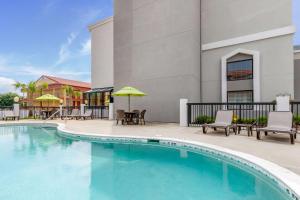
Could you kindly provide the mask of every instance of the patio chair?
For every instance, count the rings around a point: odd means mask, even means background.
[[[118,126],[118,122],[121,121],[122,125],[123,125],[126,120],[125,115],[125,111],[123,110],[118,110],[116,111],[117,117],[116,115],[117,124]]]
[[[34,110],[33,113],[34,119],[38,119],[42,118],[42,112],[39,110]]]
[[[79,116],[79,117],[75,119],[81,119],[86,120],[88,118],[92,119],[93,118],[92,113],[93,113],[91,109],[87,109],[89,110],[86,110],[84,114]]]
[[[60,118],[62,119],[66,118],[71,119],[75,118],[75,119],[80,116],[80,110],[78,109],[72,109],[72,110],[71,114],[67,115],[64,115]]]
[[[294,144],[294,140],[296,139],[296,129],[295,131],[292,127],[293,115],[291,112],[275,111],[273,112],[269,112],[267,126],[263,128],[257,128],[257,139],[260,140],[261,138],[260,132],[262,131],[265,132],[265,136],[269,135],[268,134],[268,132],[277,133],[282,133],[289,134],[290,136],[290,140],[291,144]]]
[[[139,120],[140,112],[139,110],[134,110],[131,112],[135,113],[134,122],[135,124],[139,124]]]
[[[225,130],[225,135],[228,136],[229,136],[230,130],[230,128],[233,128],[232,124],[233,112],[234,111],[230,111],[221,110],[217,111],[216,119],[214,123],[210,124],[205,124],[202,126],[203,132],[205,135],[207,132],[207,128],[212,128],[216,131],[217,128],[224,128]]]
[[[145,116],[146,110],[142,110],[144,111],[141,111],[139,118],[139,123],[143,123],[141,124],[145,125]]]
[[[19,119],[19,116],[14,114],[15,113],[11,110],[7,110],[5,111],[4,112],[4,120],[7,121],[8,119],[17,120]]]

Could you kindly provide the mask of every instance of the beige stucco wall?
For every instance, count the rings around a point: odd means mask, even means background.
[[[293,46],[293,35],[288,35],[286,36],[278,37],[270,39],[247,43],[228,47],[220,48],[203,52],[202,61],[203,61],[202,70],[202,78],[203,102],[219,102],[222,100],[221,95],[221,58],[233,51],[240,48],[242,49],[258,51],[260,54],[260,77],[261,87],[260,85],[261,93],[261,101],[273,101],[279,93],[288,93],[294,96],[294,79]]]
[[[260,53],[260,59],[260,101],[270,101],[274,100],[277,94],[284,93],[288,93],[294,96],[294,80],[293,47],[293,34],[290,34],[281,36],[229,46],[203,51],[202,56],[202,98],[204,102],[221,102],[221,58],[226,55],[238,49],[252,50]],[[248,35],[254,34],[290,26],[292,25],[292,0],[258,0],[260,1],[246,0],[241,1],[239,0],[202,0],[202,43],[204,44],[226,40]]]
[[[91,33],[91,59],[92,57],[91,64],[91,80],[92,88],[96,88],[113,87],[113,71],[114,67],[113,66],[113,18],[109,18],[90,26],[89,29]]]
[[[200,101],[200,0],[161,0],[157,1],[141,0],[115,0],[114,33],[114,68],[115,88],[118,89],[125,85],[130,85],[138,88],[147,93],[149,96],[142,98],[136,98],[132,100],[132,107],[138,109],[147,109],[146,119],[153,121],[175,122],[179,121],[179,102],[180,98],[187,98],[191,101],[196,102]],[[115,98],[115,105],[116,109],[127,108],[127,98]]]
[[[210,43],[285,27],[292,25],[292,0],[262,0],[258,1],[248,0],[202,0],[202,6],[199,0],[162,0],[158,1],[150,0],[114,0],[114,11],[113,34],[114,42],[113,46],[114,84],[116,90],[126,85],[134,86],[149,94],[145,98],[133,98],[132,103],[132,109],[147,109],[146,119],[153,121],[176,122],[179,118],[179,98],[187,98],[192,102],[200,102],[201,98],[205,102],[221,102],[221,58],[237,49],[253,50],[259,52],[260,77],[260,84],[261,101],[272,101],[278,93],[289,93],[294,97],[293,35],[290,34],[203,51],[201,56],[201,45]],[[97,80],[102,74],[92,68],[93,87],[101,87],[105,84]],[[102,51],[92,46],[92,56],[97,60],[91,60],[94,67],[103,61],[97,53]],[[115,98],[115,109],[127,108],[127,98]],[[202,43],[200,44],[200,35],[202,35]],[[274,83],[280,83],[275,86]]]
[[[204,44],[232,38],[246,35],[270,30],[292,25],[292,0],[202,0],[202,43]]]

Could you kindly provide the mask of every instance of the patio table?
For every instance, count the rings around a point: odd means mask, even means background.
[[[253,136],[253,128],[254,124],[237,124],[233,125],[235,126],[237,134],[240,134],[240,132],[242,128],[246,128],[248,136],[248,137]]]
[[[134,118],[136,118],[136,113],[134,112],[125,112],[125,117],[127,125],[128,124],[137,124],[134,122]]]

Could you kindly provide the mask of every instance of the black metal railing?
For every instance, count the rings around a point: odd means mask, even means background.
[[[76,109],[80,110],[80,106],[63,106],[62,109],[63,115],[70,115],[72,112],[72,110]]]
[[[299,116],[300,118],[300,102],[296,102],[292,101],[291,103],[290,101],[290,109],[294,116]]]
[[[89,109],[92,110],[92,114],[93,118],[98,119],[110,118],[109,117],[109,107],[107,106],[87,106],[86,105],[85,110]]]
[[[56,111],[59,110],[59,107],[52,107],[30,106],[20,106],[20,118],[42,118],[42,111],[49,111],[51,115],[51,113]]]
[[[233,110],[235,121],[245,122],[260,121],[265,124],[268,112],[276,110],[276,102],[261,102],[259,103],[187,103],[188,109],[188,126],[199,126],[204,123],[209,123],[214,121],[216,114],[218,110]],[[299,107],[300,109],[300,104]]]
[[[44,117],[43,114],[44,111],[49,111],[49,115],[50,115],[57,112],[60,108],[61,107],[50,107],[30,106],[20,106],[20,119],[29,118],[39,119]],[[109,106],[85,106],[85,111],[88,109],[92,110],[92,118],[97,119],[102,119],[109,118]],[[62,110],[63,115],[69,115],[71,114],[73,109],[76,109],[81,110],[80,106],[64,106],[63,105]],[[4,106],[0,107],[0,119],[3,118],[5,109],[6,110],[13,110],[13,106]],[[58,115],[54,117],[59,117],[59,112]]]

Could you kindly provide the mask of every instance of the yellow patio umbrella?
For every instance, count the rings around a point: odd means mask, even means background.
[[[131,96],[142,97],[147,95],[146,93],[142,92],[137,89],[133,87],[125,86],[127,87],[124,87],[120,90],[116,92],[115,92],[111,95],[116,96],[123,96],[128,97],[128,109],[130,113],[130,98]]]
[[[37,98],[36,99],[36,100],[41,101],[48,101],[48,108],[49,106],[49,102],[52,101],[60,101],[61,99],[53,95],[49,94],[46,94],[41,96]]]

